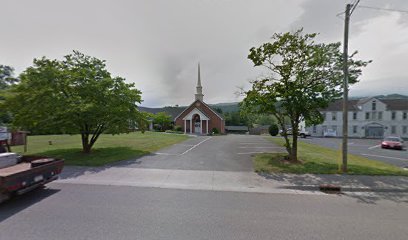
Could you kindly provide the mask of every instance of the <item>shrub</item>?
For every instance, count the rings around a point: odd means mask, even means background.
[[[219,134],[219,130],[218,129],[214,127],[212,130],[212,133],[215,134]]]
[[[269,134],[273,136],[274,136],[278,135],[279,131],[279,129],[277,125],[278,124],[271,124],[268,130],[269,130]]]
[[[174,128],[175,131],[181,132],[182,131],[182,127],[178,125],[177,124]]]

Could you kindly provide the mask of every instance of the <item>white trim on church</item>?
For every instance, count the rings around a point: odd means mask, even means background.
[[[185,121],[184,122],[184,133],[188,133],[186,131],[187,121],[189,121],[190,127],[190,134],[192,133],[192,129],[193,117],[196,115],[198,115],[200,119],[200,134],[203,134],[203,128],[202,130],[203,122],[204,121],[206,121],[206,134],[208,134],[208,127],[209,121],[210,119],[202,112],[199,109],[195,108],[181,120]]]

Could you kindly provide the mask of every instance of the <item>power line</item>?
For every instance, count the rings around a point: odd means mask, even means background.
[[[408,10],[406,10],[393,9],[385,8],[375,7],[369,6],[361,5],[357,7],[362,8],[377,10],[386,11],[399,12],[404,13],[408,13]]]
[[[356,8],[360,1],[361,0],[356,0],[358,1],[354,1],[356,2],[352,4],[352,8],[350,12],[350,16]]]

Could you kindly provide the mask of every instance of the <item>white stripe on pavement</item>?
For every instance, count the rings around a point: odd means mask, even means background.
[[[283,149],[283,147],[238,147],[241,148],[276,148]]]
[[[372,146],[367,149],[372,149],[380,147],[381,145],[380,144],[378,145]]]
[[[179,155],[184,155],[185,154],[192,150],[204,142],[212,138],[213,137],[209,137],[207,138],[195,145],[194,145],[190,148],[184,152]]]
[[[386,158],[400,160],[404,160],[408,161],[408,159],[401,158],[395,157],[384,156],[378,155],[366,154],[362,154],[360,155],[368,156],[377,157]]]

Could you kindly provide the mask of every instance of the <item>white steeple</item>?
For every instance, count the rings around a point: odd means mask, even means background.
[[[200,72],[200,63],[198,63],[198,80],[196,88],[195,100],[198,100],[203,101],[203,97],[204,95],[202,93],[201,79]]]

